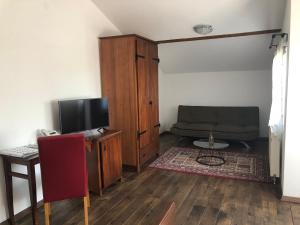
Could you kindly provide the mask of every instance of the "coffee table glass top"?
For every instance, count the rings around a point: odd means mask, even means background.
[[[206,139],[200,139],[195,141],[194,140],[193,144],[198,147],[202,148],[211,149],[224,149],[228,147],[229,145],[230,144],[224,141],[218,140],[214,140],[214,142],[210,144],[210,142]]]

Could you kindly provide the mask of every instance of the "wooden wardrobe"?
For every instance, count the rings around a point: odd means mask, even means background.
[[[135,167],[138,172],[143,164],[156,156],[159,148],[159,114],[158,91],[158,65],[159,61],[157,44],[153,41],[137,35],[125,35],[121,36],[104,37],[99,39],[100,53],[101,75],[102,96],[108,98],[109,110],[109,124],[110,129],[118,129],[123,131],[122,144],[122,155],[123,165],[133,167]]]

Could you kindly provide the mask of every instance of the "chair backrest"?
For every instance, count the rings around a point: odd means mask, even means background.
[[[174,224],[175,214],[176,207],[175,202],[172,202],[171,204],[164,215],[164,216],[160,222],[159,225],[172,225]]]
[[[69,135],[64,135],[44,137],[40,137],[38,141],[40,162],[42,179],[44,202],[51,202],[71,198],[86,196],[88,190],[87,185],[86,153],[85,150],[85,137],[81,134],[67,134]]]

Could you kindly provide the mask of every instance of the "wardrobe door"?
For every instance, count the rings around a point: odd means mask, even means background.
[[[117,37],[115,38],[105,38],[100,40],[100,51],[102,96],[108,98],[109,108],[109,128],[112,129],[122,130],[122,158],[124,166],[125,165],[138,167],[138,157],[137,147],[138,143],[137,139],[138,121],[137,122],[138,114],[137,87],[136,66],[136,37]]]
[[[158,56],[158,52],[157,45],[153,43],[150,43],[149,48],[149,75],[150,81],[149,79],[150,100],[150,123],[151,141],[154,142],[152,141],[158,142],[159,134],[159,129],[160,125],[159,120],[159,106],[158,85],[158,65],[159,61]]]
[[[142,39],[137,39],[136,43],[137,57],[137,66],[138,100],[138,109],[139,131],[138,129],[139,144],[140,150],[146,146],[150,143],[150,122],[149,118],[150,114],[149,107],[149,61],[148,46],[148,42]]]

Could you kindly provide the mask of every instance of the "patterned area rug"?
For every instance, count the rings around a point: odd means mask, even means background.
[[[191,148],[173,147],[161,156],[150,165],[150,167],[187,173],[220,177],[253,181],[262,182],[271,182],[269,175],[268,162],[267,157],[261,155],[253,154],[241,153],[229,152],[217,150],[195,149]],[[200,164],[196,161],[196,157],[204,155],[209,155],[220,156],[225,159],[225,164],[218,166],[208,166]]]

